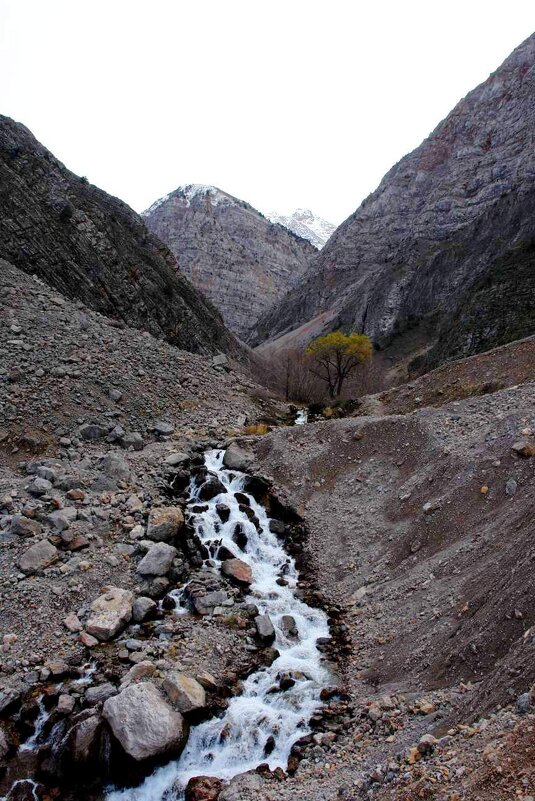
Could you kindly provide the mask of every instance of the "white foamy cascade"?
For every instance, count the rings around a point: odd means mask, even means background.
[[[244,682],[242,695],[232,699],[222,717],[209,720],[192,729],[185,749],[180,758],[157,770],[137,788],[110,792],[106,801],[179,801],[190,778],[203,775],[227,779],[267,762],[272,770],[278,767],[285,768],[293,744],[309,732],[308,722],[320,703],[321,688],[328,682],[328,671],[316,646],[317,639],[329,636],[327,617],[322,611],[310,607],[295,596],[297,572],[294,562],[271,531],[266,511],[251,495],[247,496],[251,507],[259,522],[258,530],[240,508],[234,492],[243,492],[246,475],[223,468],[224,451],[208,451],[205,457],[206,468],[221,481],[226,490],[209,501],[198,501],[196,485],[191,486],[190,506],[201,503],[209,508],[195,515],[192,522],[201,541],[208,545],[216,541],[252,567],[253,580],[248,601],[256,605],[260,613],[269,615],[276,633],[274,645],[280,655],[271,666],[256,671]],[[247,543],[243,552],[231,537],[238,522],[247,536]],[[285,633],[282,621],[283,616],[292,616],[298,636]],[[279,689],[281,674],[290,674],[296,683],[284,692]],[[228,521],[223,523],[215,508],[222,502],[231,510]],[[268,756],[264,753],[268,739],[275,746]],[[282,574],[287,582],[284,587],[276,582]],[[217,557],[210,562],[219,570]]]

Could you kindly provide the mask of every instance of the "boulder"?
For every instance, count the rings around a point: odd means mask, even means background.
[[[9,532],[11,534],[23,537],[30,537],[38,535],[41,533],[41,525],[36,520],[32,520],[22,515],[14,515],[11,521]]]
[[[143,576],[165,576],[169,571],[177,554],[177,549],[163,542],[157,542],[149,548],[147,553],[137,567],[137,573]]]
[[[224,523],[228,521],[230,517],[230,508],[226,504],[222,503],[218,503],[216,506],[216,511],[220,519]]]
[[[164,461],[166,465],[173,467],[185,467],[189,465],[190,459],[189,454],[182,452],[173,452],[166,457]]]
[[[204,482],[200,488],[198,496],[200,500],[208,501],[219,495],[228,492],[217,476],[209,476],[207,480]]]
[[[272,644],[275,639],[275,631],[270,617],[266,614],[257,615],[254,619],[255,626],[257,631],[257,635],[262,644],[267,646]]]
[[[88,688],[85,694],[85,701],[87,705],[91,707],[103,702],[117,694],[118,690],[110,683],[105,683]]]
[[[158,420],[154,422],[153,428],[154,432],[162,436],[168,436],[173,433],[174,429],[173,425],[165,421]]]
[[[535,443],[527,439],[523,439],[513,444],[512,450],[520,456],[525,458],[529,458],[535,456]]]
[[[134,665],[123,678],[121,684],[121,690],[130,685],[144,680],[154,675],[156,668],[153,662],[145,660]]]
[[[59,553],[56,547],[45,539],[33,545],[19,557],[17,565],[20,570],[27,575],[35,573],[48,567],[58,559]]]
[[[134,622],[139,623],[143,622],[155,616],[158,608],[158,606],[155,601],[148,597],[141,596],[134,601],[132,613]]]
[[[87,441],[94,441],[102,439],[106,437],[108,433],[108,429],[96,424],[88,424],[81,427],[80,432],[80,439]]]
[[[77,722],[70,731],[68,737],[68,753],[71,761],[78,765],[84,765],[93,762],[98,756],[100,742],[101,722],[100,716],[92,709],[90,712],[86,711],[82,714],[91,716],[85,717]]]
[[[204,708],[206,705],[206,694],[204,689],[200,683],[194,678],[185,673],[175,672],[167,674],[163,682],[162,686],[172,704],[179,712],[184,713]]]
[[[167,755],[178,755],[184,747],[187,735],[187,730],[181,714],[170,706],[153,683],[145,682],[138,684],[132,684],[104,703],[103,714],[115,737],[125,752],[136,761]]]
[[[184,516],[181,508],[177,506],[175,507],[161,507],[152,510],[149,516],[148,525],[146,534],[147,538],[156,541],[167,542],[179,534],[184,525]]]
[[[217,590],[203,594],[196,595],[190,599],[196,613],[202,615],[208,615],[212,613],[215,607],[220,606],[228,600],[228,596],[226,592],[222,590]]]
[[[51,482],[46,479],[38,477],[33,480],[28,487],[28,491],[32,496],[39,497],[44,495],[51,491],[53,486]]]
[[[247,772],[236,776],[224,787],[219,796],[218,801],[243,801],[244,798],[252,797],[256,797],[260,798],[265,797],[265,782],[261,776],[255,772]]]
[[[63,624],[69,632],[73,633],[77,633],[81,631],[83,627],[78,617],[75,612],[70,612],[63,620]]]
[[[236,470],[242,472],[246,472],[251,469],[254,459],[253,454],[240,446],[235,441],[228,446],[225,452],[223,459],[223,464],[227,469]]]
[[[291,637],[298,637],[298,630],[296,624],[295,618],[290,615],[283,615],[281,619],[281,627],[285,635]]]
[[[78,513],[76,507],[65,507],[48,514],[47,519],[51,526],[57,530],[62,531],[68,528],[77,518]]]
[[[133,596],[131,592],[121,588],[111,587],[108,591],[95,600],[91,606],[91,614],[86,626],[87,632],[101,641],[108,641],[126,626],[130,621],[132,616]]]
[[[215,777],[198,776],[190,779],[185,790],[185,801],[217,801],[223,784],[222,780]]]
[[[64,693],[59,696],[58,702],[56,710],[59,715],[68,715],[73,712],[76,701],[74,697],[68,694]]]
[[[136,451],[142,450],[144,446],[144,441],[141,434],[138,432],[127,432],[119,439],[119,443],[122,448],[127,449],[131,448]]]
[[[100,465],[103,472],[109,477],[117,479],[127,479],[130,474],[130,468],[127,461],[119,455],[114,453],[110,453],[103,458]]]
[[[233,558],[224,561],[221,566],[221,571],[224,576],[239,585],[248,586],[252,583],[253,579],[251,567],[243,561],[237,558]]]
[[[7,755],[9,751],[9,744],[6,735],[5,731],[0,727],[0,761],[4,759]]]

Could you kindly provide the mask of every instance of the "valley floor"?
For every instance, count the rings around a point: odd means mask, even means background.
[[[161,598],[167,586],[142,583],[137,566],[148,549],[146,526],[155,509],[183,503],[169,494],[169,482],[180,475],[184,451],[193,464],[203,448],[236,437],[252,472],[271,483],[280,507],[303,519],[307,538],[286,537],[302,571],[300,591],[328,611],[333,635],[331,688],[311,734],[295,747],[288,773],[262,771],[234,779],[221,795],[221,801],[361,799],[528,799],[535,794],[535,718],[529,693],[535,679],[535,617],[533,520],[535,452],[534,339],[529,339],[440,369],[411,383],[364,400],[358,417],[276,429],[261,438],[242,435],[245,424],[286,410],[232,364],[187,354],[138,331],[118,328],[107,319],[65,299],[35,279],[6,264],[2,274],[0,383],[0,707],[8,749],[0,750],[0,764],[7,766],[19,737],[32,733],[39,694],[47,683],[67,682],[65,691],[49,691],[53,712],[63,693],[72,698],[76,713],[87,714],[86,694],[69,685],[93,658],[97,663],[91,686],[120,685],[131,668],[142,663],[157,682],[170,668],[211,675],[210,710],[219,711],[240,688],[240,680],[267,656],[257,644],[240,587],[220,578],[212,585],[196,562],[195,542],[178,555],[168,586],[192,579],[199,599],[219,590],[225,595],[224,609],[201,616],[161,614],[137,634],[100,646],[79,641],[93,601],[107,585]],[[23,558],[44,540],[55,550],[33,555],[35,569]],[[0,774],[0,794],[15,773]],[[23,698],[17,721],[9,710]]]

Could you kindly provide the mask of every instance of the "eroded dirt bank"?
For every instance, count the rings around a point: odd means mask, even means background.
[[[285,797],[334,798],[379,789],[386,780],[383,798],[414,798],[408,792],[425,762],[415,756],[410,766],[410,750],[425,734],[446,738],[436,753],[438,778],[431,781],[433,798],[455,798],[449,792],[472,792],[463,778],[462,760],[442,771],[446,747],[465,747],[467,765],[491,770],[480,755],[492,734],[501,740],[512,727],[516,751],[530,748],[532,734],[527,715],[517,733],[516,699],[531,689],[535,676],[534,617],[532,524],[534,459],[523,457],[512,447],[520,441],[533,442],[535,386],[527,385],[403,416],[356,418],[276,431],[255,443],[256,468],[268,475],[302,514],[309,528],[309,550],[320,589],[326,588],[344,611],[353,650],[341,663],[346,689],[352,699],[345,732],[337,732],[330,748],[312,751],[295,778],[276,791]],[[516,777],[505,786],[511,797],[526,768],[527,758],[516,765]],[[512,703],[480,730],[468,725]],[[501,798],[500,782],[492,782],[486,798]],[[495,760],[498,779],[505,772]],[[532,782],[531,770],[520,791]],[[459,735],[458,723],[468,726]],[[454,732],[454,744],[446,746]]]

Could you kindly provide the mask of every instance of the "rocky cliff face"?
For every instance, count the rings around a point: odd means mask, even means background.
[[[69,171],[21,125],[6,117],[0,117],[0,255],[26,272],[37,275],[68,297],[79,300],[94,309],[134,327],[146,329],[154,335],[193,352],[239,351],[240,347],[232,335],[227,331],[219,314],[177,270],[174,256],[146,227],[140,217],[121,201],[105,193]]]
[[[275,212],[271,212],[267,215],[271,221],[282,225],[313,244],[317,249],[321,249],[326,243],[337,227],[325,219],[315,215],[310,209],[300,209],[295,210],[291,215],[282,215]]]
[[[532,242],[535,236],[533,209],[535,162],[533,135],[535,119],[535,34],[523,43],[497,71],[459,103],[452,112],[421,145],[392,168],[375,191],[346,222],[342,224],[319,255],[298,290],[290,293],[257,327],[256,342],[301,327],[303,340],[340,325],[369,333],[380,347],[388,345],[395,336],[419,325],[428,331],[429,365],[459,355],[475,352],[533,331],[534,265]],[[454,333],[451,329],[452,318],[457,321]],[[506,294],[500,298],[499,285]]]
[[[148,226],[170,248],[177,258],[180,270],[221,312],[228,327],[242,338],[247,339],[249,330],[266,310],[291,288],[296,286],[315,253],[315,249],[306,241],[279,225],[271,222],[248,204],[216,188],[203,185],[189,185],[180,188],[153,204],[143,215]]]

